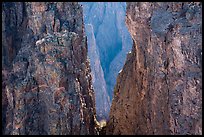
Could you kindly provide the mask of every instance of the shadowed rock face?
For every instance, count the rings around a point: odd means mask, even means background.
[[[5,52],[3,56],[5,67],[8,63],[11,67],[8,73],[5,69],[4,72],[4,78],[3,95],[7,95],[3,99],[6,105],[7,115],[3,112],[6,119],[4,127],[4,134],[8,134],[19,135],[17,134],[37,135],[42,134],[47,135],[56,134],[60,135],[77,134],[96,134],[95,125],[95,104],[94,93],[91,82],[89,63],[87,59],[87,44],[83,26],[82,7],[75,2],[25,2],[21,3],[3,3],[2,17],[3,37],[11,36],[12,38],[10,44],[6,38],[3,44],[4,51],[12,49],[16,42],[12,33],[6,34],[10,31],[12,32],[12,27],[16,28],[19,39],[20,39],[18,53],[15,48],[15,53]],[[25,20],[25,24],[20,24],[24,21],[18,21],[19,17],[23,16],[23,20]],[[21,25],[24,30],[21,30],[16,23]],[[13,13],[18,16],[13,17]],[[23,32],[18,34],[18,30]],[[9,57],[12,61],[8,62]]]
[[[126,22],[134,42],[131,53],[128,54],[124,68],[117,78],[117,83],[114,92],[114,96],[110,112],[110,122],[109,120],[106,130],[107,134],[192,134],[202,134],[202,78],[201,80],[202,71],[202,48],[201,44],[202,40],[202,33],[201,29],[202,23],[202,7],[201,3],[148,3],[138,2],[136,3],[127,3],[127,13]]]
[[[8,78],[8,71],[6,70],[2,70],[2,133],[4,134],[5,129],[6,127],[5,128],[6,124],[6,113],[8,104],[8,100],[6,94],[6,89],[5,91],[6,87]]]
[[[21,47],[22,41],[22,35],[24,35],[26,26],[25,7],[24,9],[25,5],[23,3],[19,2],[14,3],[8,2],[4,2],[6,3],[2,3],[2,9],[3,7],[2,14],[2,69],[11,69],[13,60],[17,54],[17,53]]]
[[[22,44],[22,37],[26,31],[25,30],[26,26],[25,11],[24,4],[20,2],[15,3],[5,2],[6,3],[2,3],[2,131],[3,135],[6,127],[6,114],[8,103],[7,97],[6,94],[6,87],[8,79],[9,73],[11,71],[12,67],[12,62],[16,56]],[[26,39],[23,40],[26,41]]]

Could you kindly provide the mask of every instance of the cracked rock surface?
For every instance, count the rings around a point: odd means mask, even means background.
[[[106,128],[106,134],[141,134],[145,135],[154,134],[166,135],[167,134],[197,134],[202,135],[202,43],[202,4],[198,2],[184,3],[176,2],[172,3],[131,2],[127,2],[127,10],[126,23],[133,39],[133,47],[131,53],[128,54],[125,65],[117,79],[117,83],[114,90],[114,97],[110,112],[110,119]]]
[[[87,59],[87,41],[84,32],[82,8],[78,3],[74,2],[7,2],[3,3],[2,18],[3,16],[2,24],[3,60],[3,88],[3,104],[4,108],[2,112],[5,119],[2,130],[4,134],[21,135],[43,135],[96,134],[95,104],[94,91],[92,87],[89,62]],[[13,29],[16,29],[16,34],[13,34]]]

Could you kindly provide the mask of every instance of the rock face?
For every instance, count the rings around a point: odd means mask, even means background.
[[[25,11],[24,7],[25,7],[24,3],[18,2],[15,3],[11,2],[6,2],[1,4],[3,9],[2,12],[2,69],[11,69],[12,65],[12,62],[21,47],[22,41],[22,35],[24,35],[26,27]]]
[[[151,3],[136,2],[132,3],[127,3],[127,13],[126,22],[134,42],[131,53],[128,54],[124,68],[117,78],[117,84],[114,91],[114,96],[110,112],[110,120],[107,126],[107,134],[192,134],[202,134],[202,78],[202,58],[202,30],[202,4],[200,3]]]
[[[95,114],[95,104],[94,93],[91,82],[89,63],[87,59],[87,41],[84,32],[82,8],[77,2],[27,2],[17,3],[14,2],[10,3],[3,3],[2,19],[2,33],[5,40],[3,40],[3,66],[11,66],[10,72],[4,71],[3,79],[5,84],[3,87],[3,94],[7,96],[4,98],[6,113],[3,112],[6,121],[4,121],[3,129],[5,129],[4,134],[8,134],[17,135],[21,134],[25,135],[40,135],[38,134],[49,135],[90,134],[96,134],[95,125],[96,127]],[[12,26],[17,32],[18,36],[13,34]],[[12,55],[8,50],[15,51]],[[16,45],[18,49],[13,49]],[[12,37],[8,40],[8,36]]]
[[[6,70],[2,70],[2,131],[3,135],[6,127],[6,113],[8,105],[8,100],[6,94],[6,87],[8,79],[8,71]]]
[[[110,101],[109,96],[106,90],[106,83],[104,77],[103,71],[101,65],[98,49],[96,45],[96,41],[94,36],[93,27],[91,24],[87,24],[85,27],[87,38],[88,46],[89,44],[88,51],[88,56],[90,59],[91,72],[92,76],[93,87],[95,92],[96,108],[96,117],[98,121],[101,121],[103,119],[108,119],[108,115],[110,110]]]
[[[6,113],[8,105],[8,101],[6,95],[6,87],[8,79],[9,72],[11,71],[12,67],[12,62],[13,60],[16,56],[18,52],[21,47],[22,42],[22,37],[24,34],[26,26],[25,24],[26,22],[25,17],[25,13],[24,4],[19,2],[15,3],[5,2],[6,3],[2,3],[2,131],[3,135],[6,127]]]

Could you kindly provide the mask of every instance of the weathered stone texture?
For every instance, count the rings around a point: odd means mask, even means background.
[[[110,113],[110,120],[106,128],[107,134],[186,134],[202,134],[202,29],[202,5],[200,2],[182,3],[178,2],[172,3],[158,3],[131,2],[127,4],[127,13],[126,22],[134,42],[132,52],[128,54],[125,65],[121,73],[119,74],[114,92],[114,97]]]
[[[23,26],[24,30],[23,35],[17,33],[21,41],[18,43],[20,48],[13,58],[11,65],[11,70],[8,75],[8,80],[5,80],[6,84],[4,88],[8,103],[7,109],[5,134],[20,135],[18,134],[27,135],[53,135],[86,134],[96,134],[95,103],[94,93],[91,82],[89,63],[87,59],[87,41],[84,32],[82,8],[77,2],[29,2],[17,3],[3,3],[3,17],[11,16],[8,9],[13,10],[10,6],[12,5],[16,5],[16,9],[24,9],[12,11],[17,15],[21,15],[25,18],[26,22]],[[5,22],[6,18],[2,21],[4,32],[11,31],[13,33],[7,26],[11,26],[12,22]],[[2,45],[6,49],[10,46],[7,41]],[[13,21],[18,24],[18,17]],[[10,58],[10,54],[5,53],[6,57]],[[21,29],[15,24],[16,30]],[[13,46],[15,46],[16,41],[12,41]],[[2,31],[3,36],[6,37],[4,33]],[[23,24],[19,23],[19,27]]]

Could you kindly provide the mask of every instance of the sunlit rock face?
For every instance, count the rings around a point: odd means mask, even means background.
[[[100,96],[104,93],[104,94],[108,93],[109,97],[105,95],[102,101],[100,101],[101,97],[96,96],[96,106],[101,106],[100,102],[107,102],[106,104],[110,104],[106,100],[108,100],[112,101],[113,91],[118,73],[122,68],[124,64],[127,52],[131,49],[132,41],[129,33],[125,24],[125,20],[126,4],[125,2],[82,2],[84,15],[84,20],[85,24],[90,24],[93,29],[93,35],[89,35],[91,29],[85,30],[88,37],[88,48],[93,48],[94,47],[97,51],[95,56],[92,56],[91,53],[88,53],[91,62],[98,62],[98,71],[96,68],[91,70],[93,74],[101,79],[95,79],[95,83],[93,83],[95,92]],[[92,42],[89,43],[89,39],[95,39],[95,44],[92,45]],[[105,83],[103,87],[97,86],[103,83],[105,78]],[[109,109],[106,106],[105,109]],[[87,52],[92,51],[91,49]],[[99,72],[100,73],[96,73],[96,71]],[[101,75],[97,76],[96,75]]]
[[[131,53],[128,54],[126,62],[122,70],[117,79],[117,83],[114,92],[114,96],[111,107],[110,116],[106,129],[106,134],[129,134],[146,135],[153,134],[158,135],[177,134],[181,135],[194,134],[202,135],[202,29],[202,3],[182,3],[178,2],[172,3],[161,3],[127,2],[127,13],[126,22],[134,42]]]
[[[4,116],[3,127],[3,134],[20,135],[61,135],[96,134],[95,111],[95,101],[89,64],[87,57],[87,40],[84,33],[83,16],[82,6],[75,2],[13,2],[3,3],[2,18],[3,16],[2,24],[3,44],[3,63],[4,67],[3,74],[3,97]],[[18,46],[17,50],[14,48],[16,43]],[[9,51],[15,51],[12,55]],[[8,71],[6,66],[10,67]]]

